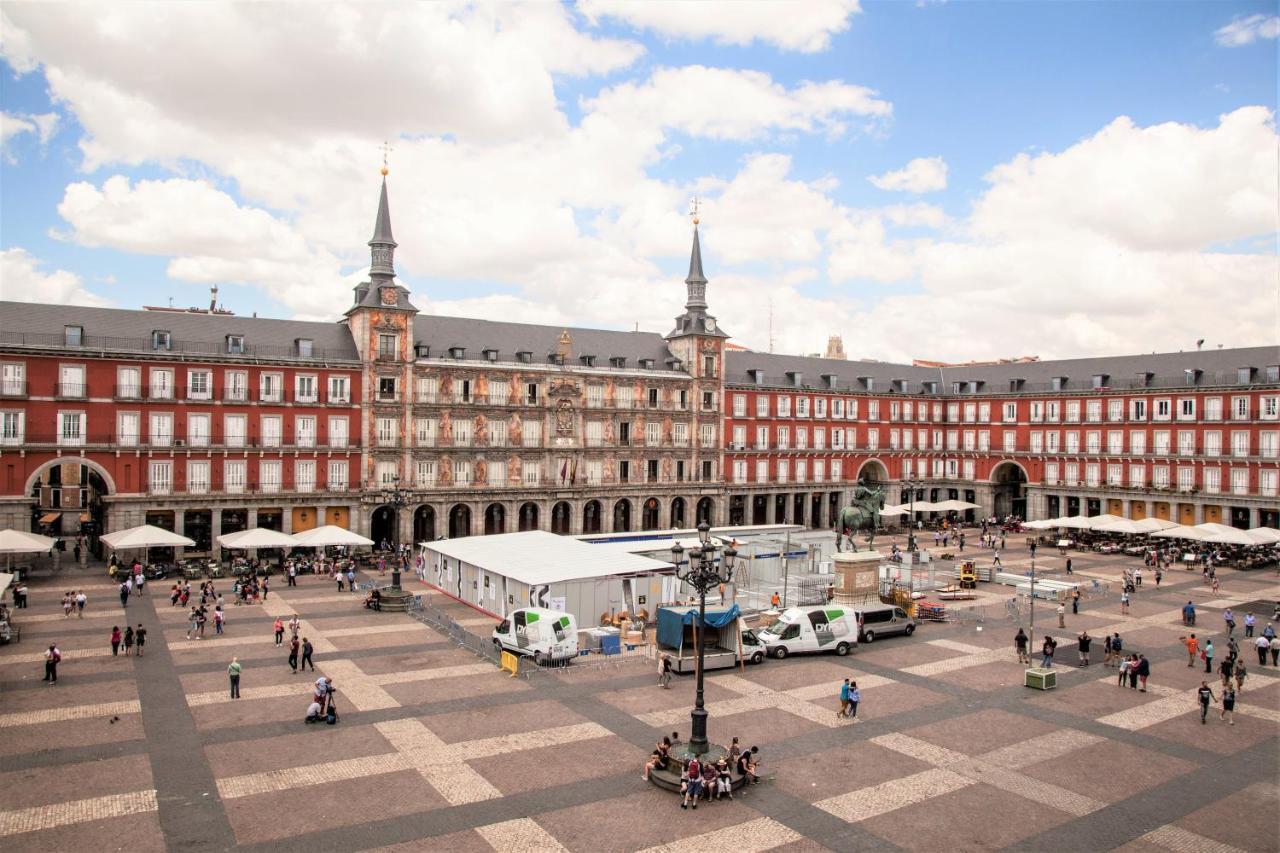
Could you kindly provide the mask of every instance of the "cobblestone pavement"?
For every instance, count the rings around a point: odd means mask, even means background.
[[[1149,573],[1128,614],[1120,613],[1117,580],[1130,559],[1073,553],[1078,577],[1100,585],[1060,630],[1050,607],[1037,608],[1037,638],[1047,631],[1060,639],[1058,688],[1045,693],[1024,688],[1010,642],[1016,628],[999,589],[983,584],[984,604],[953,625],[924,624],[913,638],[880,639],[847,657],[801,657],[707,675],[711,739],[760,746],[765,782],[730,801],[681,812],[675,798],[641,782],[640,769],[654,741],[675,729],[686,736],[694,682],[685,676],[661,691],[645,659],[512,678],[406,614],[372,613],[317,578],[274,590],[262,605],[229,608],[225,634],[187,640],[185,620],[159,583],[123,610],[103,573],[72,570],[32,584],[30,610],[18,612],[23,640],[0,651],[0,847],[13,850],[126,850],[397,851],[955,850],[1276,852],[1280,796],[1280,670],[1262,665],[1237,630],[1249,671],[1232,726],[1219,720],[1216,706],[1201,725],[1194,698],[1204,667],[1186,665],[1180,607],[1191,599],[1200,613],[1197,634],[1226,652],[1222,612],[1280,598],[1277,574],[1222,572],[1217,595],[1201,583],[1199,572],[1172,571],[1157,590]],[[1117,686],[1115,670],[1101,666],[1101,637],[1116,632],[1154,664],[1147,692]],[[275,618],[296,615],[315,650],[315,671],[293,674],[270,629]],[[302,724],[314,679],[322,674],[336,683],[341,722],[335,727]],[[112,656],[108,641],[111,626],[142,623],[149,631],[145,656]],[[835,718],[837,686],[850,676],[864,691],[857,724]],[[468,629],[483,635],[489,622],[483,615],[423,590]],[[62,618],[60,592],[72,586],[90,595],[85,619]],[[56,687],[42,683],[42,650],[53,641],[64,651]],[[1083,628],[1096,637],[1092,667],[1077,668],[1074,637]],[[226,666],[235,655],[244,666],[241,699],[229,697]],[[1019,537],[1004,553],[1006,568],[1021,572],[1029,557]],[[1038,570],[1055,577],[1063,558],[1041,553]]]

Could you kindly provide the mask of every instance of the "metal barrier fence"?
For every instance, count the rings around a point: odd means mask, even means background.
[[[498,667],[500,661],[500,652],[489,638],[481,637],[467,630],[444,611],[425,601],[421,595],[417,595],[407,612],[410,616],[442,633],[459,647],[471,652]]]

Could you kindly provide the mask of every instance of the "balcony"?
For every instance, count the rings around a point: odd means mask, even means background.
[[[70,382],[58,381],[55,386],[54,393],[56,397],[64,399],[84,399],[87,395],[87,384],[83,382]]]
[[[0,382],[0,396],[9,397],[13,397],[26,396],[26,392],[27,385],[25,380],[21,379],[7,379]]]

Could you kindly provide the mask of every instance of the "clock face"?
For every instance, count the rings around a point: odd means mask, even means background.
[[[715,331],[716,322],[714,318],[707,317],[706,322],[706,327],[708,331]]]
[[[383,287],[380,294],[382,304],[387,305],[395,305],[397,302],[397,295],[395,289],[392,287]]]

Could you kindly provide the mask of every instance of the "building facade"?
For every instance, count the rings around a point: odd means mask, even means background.
[[[611,532],[711,524],[784,522],[829,527],[859,478],[882,483],[891,501],[965,499],[992,513],[1036,518],[1081,513],[1277,526],[1280,350],[1275,347],[947,367],[777,355],[733,348],[709,310],[696,219],[684,309],[668,334],[555,327],[420,314],[395,276],[390,208],[384,179],[372,238],[370,271],[340,322],[322,323],[238,317],[222,311],[122,310],[0,302],[0,526],[74,536],[151,523],[185,533],[205,551],[219,534],[258,525],[293,532],[330,522],[391,542],[535,529],[566,533]]]

